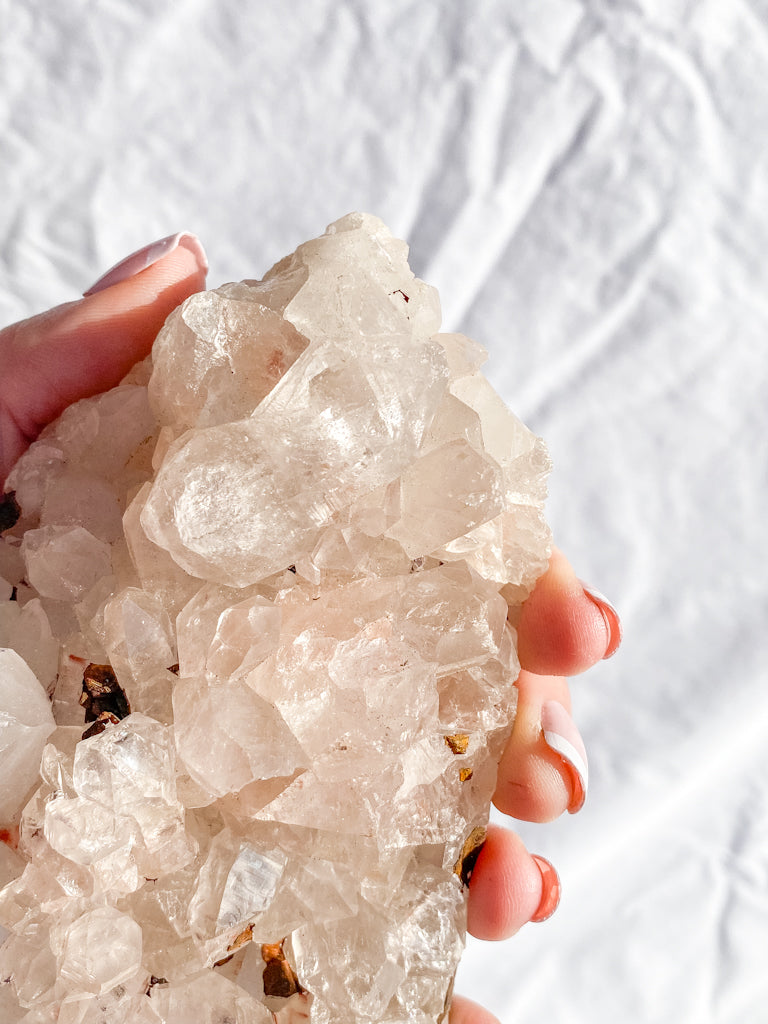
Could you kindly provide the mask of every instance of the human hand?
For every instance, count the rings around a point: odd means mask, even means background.
[[[615,609],[598,593],[581,583],[564,554],[554,549],[548,570],[522,608],[518,623],[518,652],[522,670],[517,680],[518,706],[513,731],[501,760],[494,803],[499,810],[519,820],[547,823],[567,811],[578,812],[586,795],[586,752],[570,713],[571,702],[567,677],[578,674],[615,653],[621,639],[621,624]],[[471,879],[468,906],[468,931],[477,938],[492,940],[507,939],[528,922],[544,921],[557,907],[560,886],[554,867],[530,854],[515,833],[492,825]],[[454,998],[449,1024],[499,1024],[495,1017],[468,999]]]
[[[132,366],[147,355],[155,337],[169,313],[188,296],[204,288],[207,262],[202,246],[193,234],[178,234],[159,241],[123,260],[90,288],[83,299],[53,309],[0,330],[0,481],[4,481],[12,466],[44,426],[56,419],[70,403],[115,387]]]
[[[12,465],[42,428],[72,402],[115,386],[132,366],[147,354],[165,317],[186,297],[204,287],[207,262],[195,236],[177,234],[131,256],[102,278],[84,298],[0,330],[0,479],[4,480]],[[514,729],[500,765],[495,804],[502,812],[521,820],[544,822],[582,806],[586,788],[586,754],[570,715],[570,697],[566,677],[582,672],[617,649],[621,626],[613,608],[581,584],[566,558],[556,549],[547,571],[524,606],[517,623],[520,661],[523,669],[518,680],[519,702]],[[506,939],[529,921],[542,921],[556,908],[560,884],[552,866],[528,853],[514,833],[493,826],[472,874],[468,910],[468,931],[482,939]],[[451,1013],[451,1024],[491,1024],[496,1019],[471,1001],[456,996]]]

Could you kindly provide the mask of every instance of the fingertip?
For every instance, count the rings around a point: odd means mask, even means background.
[[[478,859],[472,876],[468,906],[468,930],[476,938],[495,941],[505,939],[516,933],[524,924],[532,920],[541,907],[544,890],[541,870],[518,836],[497,826],[490,826],[486,840]]]
[[[163,264],[166,268],[174,263],[168,259],[177,249],[182,249],[181,257],[186,252],[193,261],[194,269],[204,274],[208,271],[207,255],[198,237],[190,232],[177,232],[142,247],[121,260],[102,275],[88,288],[82,293],[86,297],[99,293],[138,276],[157,264]]]
[[[513,731],[500,760],[496,790],[492,801],[500,811],[521,820],[543,823],[556,819],[567,810],[575,813],[583,805],[587,789],[587,755],[575,724],[569,715],[570,699],[567,680],[563,677],[540,676],[522,669],[517,681],[518,701]]]
[[[569,562],[559,550],[555,549],[552,554],[548,571],[539,580],[533,592],[522,607],[517,625],[518,635],[518,654],[522,668],[538,674],[571,676],[580,673],[614,653],[621,639],[621,624],[617,613],[611,604],[596,591],[579,580]]]
[[[123,278],[118,278],[110,285],[86,292],[84,298],[76,306],[82,322],[89,325],[98,325],[121,317],[152,334],[149,345],[171,311],[186,298],[205,287],[207,263],[203,252],[202,259],[194,244],[184,245],[183,240],[161,258],[142,269]]]
[[[503,813],[522,821],[545,823],[558,819],[568,808],[573,799],[570,780],[566,783],[564,776],[568,771],[563,765],[561,758],[547,751],[530,753],[513,750],[504,759],[499,773],[500,777],[493,799],[494,805]]]
[[[449,1017],[449,1024],[501,1024],[497,1017],[473,1001],[457,995],[452,999]]]

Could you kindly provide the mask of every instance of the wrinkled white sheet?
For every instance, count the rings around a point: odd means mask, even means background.
[[[765,267],[768,236],[768,5],[764,0],[405,0],[294,0],[290,4],[236,0],[0,0],[0,321],[8,322],[75,296],[113,262],[144,243],[182,228],[197,231],[209,251],[211,284],[254,275],[351,208],[370,210],[411,241],[415,269],[443,294],[446,327],[463,330],[489,346],[491,375],[510,403],[549,443],[555,463],[549,509],[557,537],[585,578],[616,600],[627,632],[620,654],[573,684],[575,709],[591,755],[592,790],[584,812],[549,826],[520,826],[527,843],[559,865],[563,900],[556,917],[496,946],[471,942],[457,987],[490,1007],[505,1024],[652,1022],[683,1024],[751,1024],[768,1020],[768,585],[768,413],[768,304]]]

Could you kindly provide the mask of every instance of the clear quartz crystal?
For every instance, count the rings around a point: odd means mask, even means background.
[[[0,823],[11,844],[0,864],[0,1018],[73,1024],[184,1024],[195,1022],[428,1023],[444,1020],[464,939],[467,880],[486,826],[497,763],[513,721],[518,664],[508,608],[523,601],[547,563],[550,536],[542,512],[549,463],[544,445],[507,409],[479,371],[486,353],[459,334],[440,334],[439,298],[407,266],[407,248],[371,215],[351,214],[277,264],[261,281],[245,281],[193,296],[169,317],[148,358],[114,391],[75,404],[34,443],[7,480],[22,513],[0,542]]]
[[[0,823],[11,821],[21,809],[31,788],[36,782],[40,760],[47,739],[55,727],[51,706],[39,681],[28,665],[15,650],[0,647],[0,783]]]

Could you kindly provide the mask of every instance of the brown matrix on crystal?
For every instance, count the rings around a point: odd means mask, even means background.
[[[352,213],[276,265],[265,277],[194,295],[170,316],[148,357],[112,392],[77,403],[43,433],[9,476],[0,556],[0,823],[9,833],[20,823],[18,850],[0,843],[0,1019],[9,1024],[187,1024],[191,1021],[431,1024],[444,1018],[464,940],[467,884],[484,835],[497,765],[515,713],[516,639],[506,613],[525,598],[547,563],[549,534],[542,512],[549,461],[543,444],[507,409],[481,373],[483,348],[459,334],[441,334],[438,296],[407,267],[407,249],[374,217]]]

